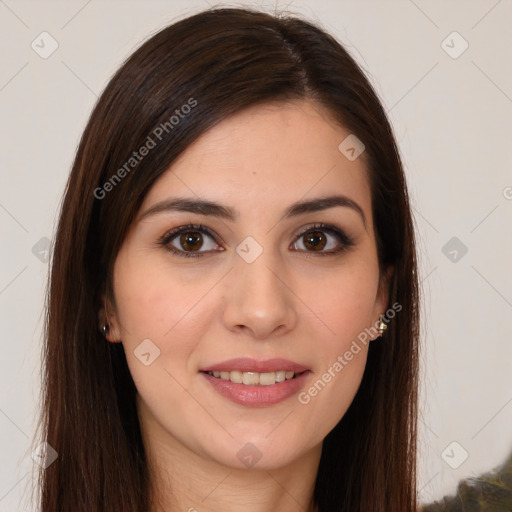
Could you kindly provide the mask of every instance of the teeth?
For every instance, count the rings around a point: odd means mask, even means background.
[[[259,377],[259,384],[262,385],[272,385],[276,383],[276,373],[274,372],[269,372],[267,373],[261,373]]]
[[[277,382],[281,382],[285,381],[286,377],[286,372],[284,371],[278,371],[276,372],[275,373],[275,381]]]
[[[229,372],[231,382],[238,383],[242,383],[243,381],[243,376],[242,372],[238,371],[231,371],[233,372]]]
[[[243,384],[248,385],[258,385],[259,383],[259,374],[255,372],[243,372],[242,375],[242,380]]]
[[[292,379],[296,374],[292,371],[285,371],[281,370],[279,371],[258,373],[260,372],[220,371],[209,371],[207,373],[217,378],[221,378],[223,380],[229,380],[234,383],[242,383],[246,385],[257,385],[266,386]]]

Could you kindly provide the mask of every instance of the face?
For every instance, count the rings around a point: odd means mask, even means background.
[[[115,309],[109,310],[109,340],[123,343],[129,368],[138,391],[138,407],[142,425],[164,444],[184,447],[194,456],[234,467],[278,468],[321,446],[322,440],[343,416],[355,396],[365,368],[368,345],[357,340],[362,332],[375,324],[387,307],[387,289],[380,278],[373,226],[370,190],[363,155],[350,161],[337,147],[351,133],[334,123],[319,105],[303,101],[254,107],[221,122],[195,141],[151,188],[116,259],[114,270]],[[319,201],[338,196],[334,201]]]

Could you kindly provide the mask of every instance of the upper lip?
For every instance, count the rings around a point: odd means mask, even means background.
[[[200,371],[206,372],[211,371],[231,371],[252,372],[264,373],[278,371],[293,371],[296,373],[301,373],[309,369],[305,366],[289,360],[278,358],[263,360],[258,360],[250,358],[235,358],[218,363],[200,368]]]

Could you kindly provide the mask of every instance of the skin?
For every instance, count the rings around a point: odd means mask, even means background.
[[[355,396],[365,368],[368,347],[361,344],[361,351],[307,404],[300,403],[296,395],[271,406],[253,407],[236,404],[219,394],[199,372],[199,368],[235,357],[284,358],[306,365],[311,370],[303,389],[310,387],[343,354],[362,331],[376,323],[387,307],[387,281],[379,272],[371,208],[371,197],[363,155],[351,162],[337,148],[350,132],[333,122],[324,108],[308,100],[252,107],[221,122],[195,141],[152,187],[116,259],[114,270],[115,309],[109,302],[99,316],[110,324],[108,340],[123,343],[130,370],[138,391],[138,409],[145,444],[153,474],[154,510],[299,511],[310,510],[322,441],[343,416]],[[240,215],[233,221],[193,213],[169,211],[141,218],[142,213],[161,200],[178,196],[207,199],[235,208]],[[201,232],[203,257],[187,258],[174,255],[157,241],[171,229],[190,223],[207,225],[218,237],[218,241]],[[337,254],[323,256],[305,244],[302,234],[318,221],[333,224],[353,239],[354,245]],[[283,211],[295,201],[344,194],[360,205],[366,221],[352,208],[338,206],[280,221]],[[254,262],[248,264],[235,249],[249,235],[264,249]],[[143,365],[133,352],[148,337],[161,352],[149,366]],[[256,446],[262,458],[248,469],[236,454],[249,442]],[[324,253],[341,245],[333,233],[320,229],[327,242]],[[178,235],[169,245],[185,251]]]

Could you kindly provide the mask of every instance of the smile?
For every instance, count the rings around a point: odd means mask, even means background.
[[[297,362],[282,358],[264,360],[248,357],[240,357],[220,362],[205,365],[199,368],[199,372],[213,390],[225,398],[237,404],[252,407],[266,407],[286,400],[299,393],[309,379],[310,368]]]

